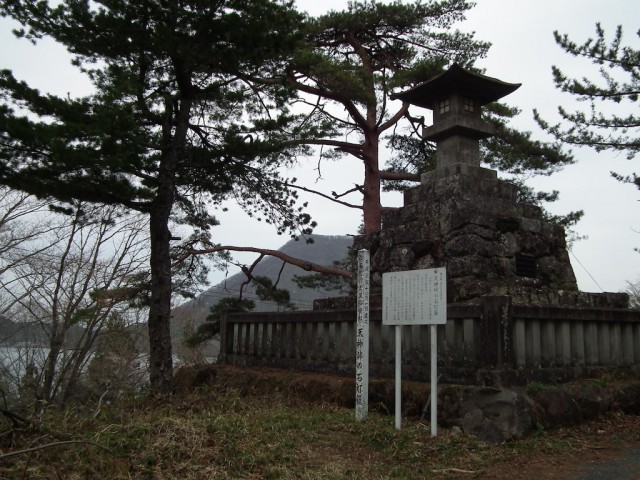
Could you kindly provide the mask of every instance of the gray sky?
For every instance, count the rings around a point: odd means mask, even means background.
[[[487,58],[478,64],[487,69],[487,74],[509,81],[523,83],[522,87],[504,100],[508,103],[522,109],[520,128],[530,130],[545,139],[532,118],[532,109],[537,108],[545,118],[551,121],[558,120],[557,107],[560,103],[568,107],[578,103],[554,88],[551,75],[551,65],[556,65],[572,76],[593,75],[598,72],[586,62],[575,59],[562,51],[554,42],[553,30],[568,34],[574,41],[581,43],[594,36],[595,22],[599,22],[612,36],[617,25],[623,25],[624,43],[639,48],[637,2],[630,0],[538,0],[534,1],[480,0],[469,16],[466,28],[476,31],[478,38],[490,41],[493,45]],[[625,288],[627,280],[636,280],[640,274],[640,254],[633,251],[633,247],[640,246],[640,226],[640,194],[634,186],[620,184],[609,175],[612,170],[623,173],[640,170],[638,161],[629,161],[622,155],[611,153],[597,154],[587,149],[573,149],[577,163],[548,178],[532,180],[532,185],[545,190],[560,190],[560,201],[548,207],[554,214],[583,209],[586,215],[577,226],[578,232],[590,238],[576,243],[572,250],[572,261],[581,291],[617,291]]]
[[[624,27],[624,43],[639,48],[637,4],[632,0],[479,0],[459,29],[476,32],[477,38],[493,44],[486,59],[480,60],[477,65],[486,69],[487,74],[505,81],[524,84],[517,91],[505,98],[505,102],[523,110],[515,124],[518,128],[532,131],[538,138],[548,140],[533,121],[531,110],[536,107],[549,121],[557,120],[557,105],[572,106],[573,100],[554,89],[551,76],[551,65],[558,65],[570,76],[592,75],[595,71],[588,63],[576,60],[563,53],[554,43],[552,32],[558,30],[580,43],[593,35],[597,21],[611,34],[619,23]],[[530,184],[538,189],[560,191],[561,200],[548,207],[554,214],[583,209],[586,217],[576,226],[579,233],[590,237],[574,244],[571,258],[581,291],[618,291],[625,288],[625,281],[640,278],[640,255],[632,249],[640,245],[639,192],[633,186],[621,184],[609,176],[612,169],[622,174],[640,170],[638,163],[612,153],[596,154],[588,150],[573,149],[577,163],[548,178],[530,180]],[[33,45],[13,39],[8,21],[0,19],[0,68],[11,68],[16,76],[45,91],[58,94],[82,95],[90,91],[87,82],[69,66],[69,58],[64,49],[46,41]],[[254,222],[232,207],[229,212],[219,214],[222,225],[215,228],[214,237],[219,243],[276,248],[286,242],[289,238],[277,236],[271,227]],[[338,235],[354,233],[360,222],[360,211],[348,210],[318,198],[310,198],[310,212],[319,224],[316,233]],[[325,163],[320,166],[322,175],[315,186],[325,192],[347,190],[362,178],[361,166],[356,159],[345,158],[338,163]],[[298,0],[298,6],[314,15],[346,7],[347,0]],[[296,176],[314,182],[317,176],[317,158],[302,162]],[[398,206],[401,201],[399,194],[389,194],[384,199],[385,206]],[[361,200],[355,195],[350,201],[357,203]],[[223,273],[213,278],[219,280]]]

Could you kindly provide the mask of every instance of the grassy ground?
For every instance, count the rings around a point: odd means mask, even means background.
[[[347,385],[340,377],[307,375],[254,369],[218,368],[191,372],[182,376],[181,393],[168,397],[141,396],[123,399],[108,405],[79,406],[46,410],[36,425],[26,429],[11,428],[8,418],[0,416],[0,478],[35,479],[348,479],[490,478],[497,479],[569,479],[590,462],[611,458],[630,447],[640,448],[640,417],[613,414],[571,429],[541,430],[520,441],[499,445],[489,445],[450,429],[440,428],[438,438],[431,438],[430,425],[406,418],[401,431],[395,430],[393,415],[371,412],[365,422],[356,423],[353,409],[336,406],[345,404]]]
[[[365,422],[355,423],[353,409],[293,400],[277,393],[243,397],[235,390],[219,393],[205,388],[196,392],[164,398],[142,398],[122,400],[110,405],[46,411],[37,429],[13,432],[12,438],[6,435],[0,453],[0,478],[63,479],[105,478],[112,479],[350,479],[481,478],[564,478],[582,463],[629,445],[640,445],[640,422],[638,418],[616,414],[571,430],[541,431],[524,440],[502,445],[487,445],[455,431],[441,429],[437,438],[431,439],[429,425],[407,420],[401,432],[394,429],[393,417],[372,413]]]

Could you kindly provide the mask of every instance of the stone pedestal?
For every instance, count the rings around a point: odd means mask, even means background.
[[[382,273],[405,270],[446,267],[448,280],[448,302],[464,302],[488,295],[510,295],[515,303],[540,304],[592,305],[610,306],[608,300],[586,297],[578,292],[576,281],[569,258],[563,228],[546,220],[541,209],[537,206],[519,203],[517,189],[514,185],[498,179],[495,171],[467,164],[459,163],[445,166],[423,175],[421,185],[405,191],[404,207],[384,213],[382,230],[377,234],[356,238],[353,249],[368,248],[371,253],[372,294],[381,293]]]

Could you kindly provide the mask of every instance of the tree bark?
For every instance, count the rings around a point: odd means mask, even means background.
[[[172,265],[170,253],[170,244],[171,236],[169,228],[169,221],[174,201],[175,173],[181,153],[185,143],[192,100],[183,98],[175,113],[169,103],[166,107],[172,120],[163,126],[163,137],[167,146],[164,150],[160,161],[156,195],[150,208],[150,239],[151,249],[150,260],[151,282],[151,300],[148,323],[150,350],[149,362],[150,384],[154,392],[163,394],[172,392],[174,388],[172,353],[172,344],[170,332],[172,283]]]
[[[381,222],[382,210],[380,193],[381,187],[381,176],[379,166],[379,133],[376,131],[371,131],[366,134],[364,143],[362,148],[363,150],[365,173],[364,177],[363,192],[364,230],[364,234],[369,234],[379,232],[381,227]]]
[[[150,234],[151,252],[150,259],[151,281],[151,301],[148,322],[150,352],[149,361],[150,382],[152,390],[158,393],[170,393],[173,389],[173,376],[172,349],[170,331],[171,294],[172,290],[170,247],[170,235],[168,223],[173,201],[173,192],[169,185],[160,185],[150,215]]]

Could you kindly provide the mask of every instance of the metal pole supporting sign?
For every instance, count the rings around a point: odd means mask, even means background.
[[[369,250],[363,249],[358,251],[357,305],[356,340],[356,420],[361,421],[366,418],[368,411],[368,391],[369,369],[369,315],[370,255]]]
[[[401,372],[402,356],[401,352],[402,336],[402,325],[396,325],[395,328],[395,428],[400,431],[401,427],[401,404],[402,406],[401,397]]]
[[[430,325],[431,355],[430,357],[431,375],[430,383],[431,387],[430,402],[430,411],[431,415],[430,419],[431,427],[431,433],[432,437],[437,437],[437,384],[438,380],[437,375],[437,325],[435,324]]]
[[[397,430],[401,428],[401,397],[402,329],[404,325],[430,325],[431,400],[431,430],[432,436],[437,436],[437,324],[446,324],[446,268],[437,268],[388,273],[383,273],[383,281],[382,324],[395,326],[395,395],[396,400],[395,411],[395,422]]]

